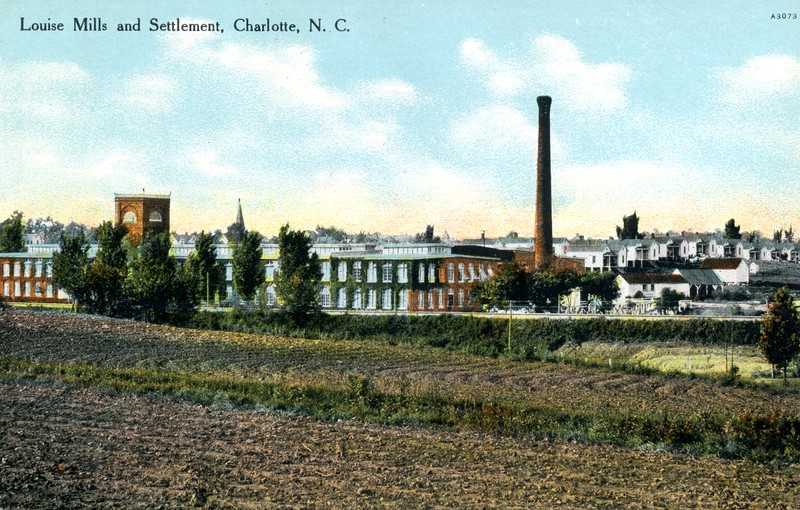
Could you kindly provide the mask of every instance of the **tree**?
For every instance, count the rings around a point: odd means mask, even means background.
[[[125,285],[134,310],[145,320],[161,321],[167,318],[170,312],[181,312],[189,315],[194,309],[195,302],[193,294],[177,270],[174,258],[169,254],[171,242],[168,233],[148,233],[142,240],[137,257],[130,263]]]
[[[87,294],[86,272],[89,264],[88,255],[89,246],[81,232],[75,236],[70,236],[62,233],[60,237],[59,249],[53,256],[53,274],[52,278],[53,284],[67,292],[73,298],[73,310],[83,304]]]
[[[216,248],[214,244],[213,234],[202,231],[196,237],[194,250],[188,257],[182,269],[183,277],[193,294],[196,301],[209,301],[218,290],[224,280],[222,271],[224,271],[216,261]]]
[[[609,271],[601,272],[587,272],[580,276],[579,281],[579,285],[583,293],[587,299],[599,299],[602,303],[601,308],[607,308],[612,301],[619,297],[620,291],[614,272]]]
[[[22,252],[26,251],[24,239],[24,228],[22,220],[23,214],[17,210],[12,215],[0,225],[0,252]]]
[[[644,236],[638,232],[638,226],[640,218],[637,215],[635,210],[631,216],[623,216],[623,227],[621,228],[617,225],[616,230],[618,239],[622,240],[627,239],[640,239]]]
[[[724,234],[726,239],[741,239],[742,237],[740,230],[740,226],[735,225],[735,220],[732,218],[726,222],[724,230]]]
[[[686,298],[685,294],[669,288],[664,288],[661,293],[660,297],[655,302],[656,309],[670,311],[677,311],[679,307],[679,302]]]
[[[531,281],[531,299],[533,303],[539,306],[545,306],[557,304],[559,297],[579,285],[580,279],[577,273],[570,271],[561,271],[553,272],[541,270],[535,272]]]
[[[302,231],[292,231],[287,223],[280,228],[278,237],[279,263],[279,271],[275,277],[275,285],[278,302],[290,312],[303,315],[315,311],[319,308],[319,296],[322,274],[321,267],[317,254],[310,251],[312,243],[310,237]]]
[[[88,312],[109,315],[125,315],[128,310],[128,303],[125,291],[125,284],[128,268],[128,250],[124,242],[127,230],[123,225],[114,226],[110,221],[105,221],[97,228],[98,251],[94,259],[89,265],[86,272],[86,286],[87,292],[86,307]]]
[[[316,229],[314,233],[315,239],[319,239],[324,238],[327,242],[340,243],[345,243],[349,235],[344,230],[336,228],[335,226],[327,227],[317,225]]]
[[[759,348],[766,359],[773,367],[773,375],[776,368],[783,371],[784,381],[786,380],[786,372],[788,364],[800,353],[800,321],[792,296],[786,286],[781,286],[775,293],[770,304],[768,314],[764,317],[761,327],[761,332],[758,340]]]
[[[530,287],[532,275],[523,265],[515,261],[501,264],[492,277],[477,284],[473,290],[473,295],[484,309],[497,308],[505,308],[509,306],[509,301],[530,301]]]
[[[261,259],[263,251],[260,245],[261,241],[261,236],[256,230],[245,234],[240,243],[234,245],[232,258],[233,282],[236,291],[245,301],[253,301],[256,291],[266,278],[264,265]]]
[[[434,236],[434,225],[427,225],[424,233],[418,233],[415,235],[414,242],[417,243],[441,243],[441,236]]]

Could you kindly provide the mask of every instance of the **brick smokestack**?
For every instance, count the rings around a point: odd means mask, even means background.
[[[539,267],[545,264],[553,255],[551,180],[550,133],[550,108],[552,100],[550,96],[538,96],[537,100],[539,111],[538,149],[537,162],[537,177],[535,225],[535,266]]]

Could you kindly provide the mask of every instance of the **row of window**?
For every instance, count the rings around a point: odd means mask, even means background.
[[[456,269],[458,269],[458,282],[475,281],[483,281],[492,276],[493,272],[491,265],[478,264],[476,273],[476,266],[472,263],[467,264],[459,263],[457,267],[453,262],[447,264],[447,281],[451,283],[455,282]],[[426,265],[422,262],[418,266],[418,282],[423,283],[427,282],[436,284],[436,265],[432,263]],[[405,283],[409,282],[409,263],[403,262],[397,264],[397,283]],[[392,262],[381,263],[381,283],[392,283]],[[378,262],[367,262],[367,282],[374,283],[378,281]],[[358,282],[362,281],[362,261],[351,261],[350,266],[352,279]],[[348,273],[348,261],[342,260],[338,262],[337,273],[337,281],[346,281]],[[331,263],[327,261],[322,261],[322,281],[331,281]]]
[[[135,212],[128,210],[123,214],[122,221],[124,223],[137,223],[137,217]],[[162,216],[159,212],[153,211],[149,217],[149,222],[163,222]]]
[[[4,282],[2,288],[3,292],[2,296],[13,297],[19,297],[23,296],[28,297],[44,297],[51,298],[53,297],[60,298],[60,292],[50,284],[24,282],[24,286],[18,281],[15,282],[13,282],[13,295],[12,292],[12,282]]]
[[[52,277],[52,261],[48,261],[46,266],[42,260],[30,261],[32,260],[25,260],[24,262],[18,261],[14,263],[4,262],[2,268],[2,273],[4,277],[11,277],[13,269],[13,277],[22,277],[24,272],[24,277],[31,277],[33,272],[36,277],[42,277],[44,273],[48,277]]]

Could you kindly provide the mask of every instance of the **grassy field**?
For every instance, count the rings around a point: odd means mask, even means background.
[[[790,507],[800,505],[798,443],[784,431],[800,434],[800,393],[724,385],[714,380],[538,362],[519,362],[418,347],[354,341],[300,339],[173,328],[92,317],[13,311],[0,313],[0,408],[11,410],[0,414],[0,507],[47,506],[48,498],[62,491],[74,498],[72,506],[109,506],[120,501],[175,505],[205,503],[222,507],[444,507],[731,507]],[[629,356],[659,357],[645,345]],[[329,498],[330,490],[343,493],[341,499]],[[135,489],[137,479],[147,482]]]

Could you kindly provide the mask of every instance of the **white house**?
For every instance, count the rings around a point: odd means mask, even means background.
[[[620,297],[615,301],[618,303],[624,303],[626,299],[634,297],[637,293],[641,292],[642,296],[646,298],[658,298],[664,289],[670,289],[684,294],[688,297],[691,293],[691,284],[684,277],[679,274],[653,273],[622,273],[616,278],[620,289]]]
[[[749,279],[750,271],[747,263],[742,258],[710,258],[706,259],[701,262],[700,269],[709,269],[714,271],[723,283],[727,285],[740,285],[749,283]]]

